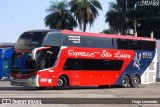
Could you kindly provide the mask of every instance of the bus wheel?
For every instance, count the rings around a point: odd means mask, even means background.
[[[62,76],[58,79],[57,86],[57,88],[60,89],[65,88],[67,85],[67,81],[66,77]]]
[[[140,83],[140,78],[139,77],[135,75],[131,82],[131,87],[138,87]]]
[[[129,87],[130,83],[129,81],[129,77],[126,75],[124,75],[122,79],[122,87],[125,88]]]

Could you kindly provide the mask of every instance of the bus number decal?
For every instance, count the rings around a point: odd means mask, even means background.
[[[40,82],[47,82],[47,78],[41,78]]]

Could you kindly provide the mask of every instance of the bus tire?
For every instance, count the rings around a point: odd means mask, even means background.
[[[131,81],[131,87],[138,87],[140,83],[140,79],[139,76],[135,75]]]
[[[65,76],[61,76],[58,80],[57,83],[57,87],[58,89],[62,89],[66,87],[68,82],[67,81],[66,77]]]
[[[128,88],[130,85],[130,80],[128,76],[126,75],[124,75],[122,79],[122,86],[121,84],[122,88]]]

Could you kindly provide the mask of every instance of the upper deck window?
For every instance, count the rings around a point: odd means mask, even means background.
[[[63,42],[62,34],[60,33],[49,33],[45,38],[43,44],[44,47],[46,45],[51,46],[62,46],[62,40]]]
[[[19,38],[15,46],[16,49],[31,49],[41,46],[44,38],[46,34],[47,33],[41,32],[32,32],[34,33],[30,32],[26,32],[22,34]]]

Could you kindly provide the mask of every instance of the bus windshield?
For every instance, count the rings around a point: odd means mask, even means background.
[[[25,73],[23,74],[28,73],[29,73],[33,72],[37,70],[37,65],[35,61],[33,59],[32,61],[31,54],[29,53],[14,53],[12,59],[12,63],[11,72],[18,73]]]
[[[11,72],[14,73],[18,73],[25,74],[35,72],[38,70],[40,70],[53,67],[57,59],[57,58],[60,48],[59,46],[55,46],[53,47],[45,48],[36,52],[37,53],[14,53],[12,57],[12,63]],[[36,54],[36,59],[33,59],[33,54]]]

